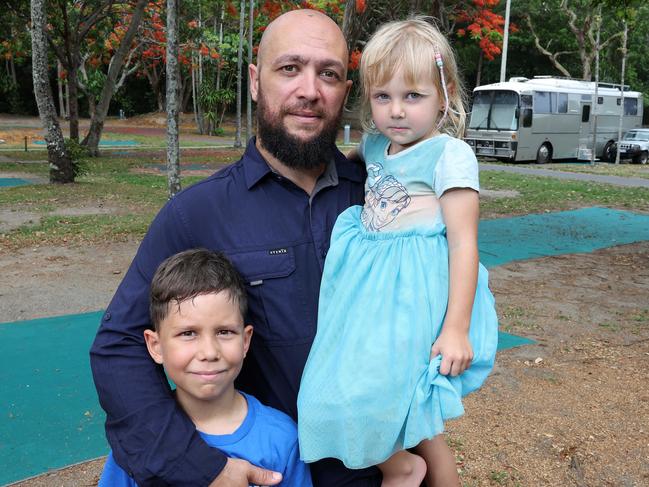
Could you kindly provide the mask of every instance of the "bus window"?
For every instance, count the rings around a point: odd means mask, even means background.
[[[487,129],[489,124],[489,115],[493,91],[477,91],[474,95],[470,121],[469,126],[470,128],[479,129]]]
[[[637,115],[638,113],[638,100],[635,98],[625,98],[624,101],[624,115]]]
[[[469,128],[473,129],[502,130],[516,130],[518,123],[517,115],[518,103],[518,94],[512,91],[498,90],[491,90],[489,91],[476,91],[474,95]]]
[[[527,128],[532,126],[533,114],[533,112],[531,108],[524,108],[523,111],[523,119],[522,124],[523,122],[523,127]]]
[[[566,93],[557,93],[557,113],[567,113],[568,109],[568,94]]]
[[[583,105],[582,112],[582,122],[587,122],[589,121],[590,113],[590,105]]]
[[[515,116],[516,110],[518,103],[518,97],[515,92],[507,91],[495,91],[494,94],[491,118],[491,128],[510,130],[517,130],[517,120]]]
[[[520,97],[521,103],[520,101],[521,108],[530,108],[534,105],[532,103],[534,98],[530,95],[521,95]]]
[[[551,98],[549,92],[534,92],[534,108],[537,114],[547,113],[551,113]]]

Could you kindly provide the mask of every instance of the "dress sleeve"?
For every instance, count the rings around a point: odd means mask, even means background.
[[[283,473],[283,479],[281,483],[281,487],[312,487],[312,483],[309,469],[305,463],[300,460],[299,453],[299,447],[296,440],[289,455],[285,471]]]
[[[446,144],[434,170],[433,185],[434,191],[439,198],[448,190],[454,188],[469,188],[479,192],[479,179],[478,162],[471,148],[463,141],[451,137]]]
[[[166,257],[194,246],[189,229],[184,224],[173,198],[160,212],[146,234],[130,267],[101,320],[100,326],[90,352],[91,367],[101,406],[106,412],[106,434],[116,462],[142,487],[161,484],[182,486],[207,485],[221,472],[227,460],[226,456],[218,450],[210,447],[203,441],[192,422],[181,410],[172,396],[164,371],[149,356],[142,332],[150,326],[149,311],[149,292],[150,282],[157,267]]]

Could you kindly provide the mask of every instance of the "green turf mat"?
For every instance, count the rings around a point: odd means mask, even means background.
[[[21,479],[56,468],[99,456],[106,453],[107,449],[103,428],[104,414],[99,406],[91,376],[88,351],[97,329],[102,312],[94,312],[11,323],[0,324],[0,485]]]
[[[641,241],[649,240],[649,216],[631,212],[605,208],[592,207],[569,211],[481,221],[479,231],[480,260],[487,267],[501,265],[507,262],[561,254],[591,252],[598,249]]]
[[[90,371],[88,351],[94,337],[102,312],[88,313],[0,324],[0,340],[3,349],[0,358],[0,448],[0,485],[106,454],[108,450],[103,427],[105,416],[98,403]],[[534,342],[522,337],[501,333],[499,339],[499,350]]]
[[[99,142],[99,147],[127,147],[141,145],[137,142],[132,140],[103,140]],[[44,145],[47,143],[43,140],[37,140],[32,142],[33,144],[38,145]]]
[[[24,185],[31,184],[30,181],[24,179],[18,178],[0,178],[0,187],[11,187]]]

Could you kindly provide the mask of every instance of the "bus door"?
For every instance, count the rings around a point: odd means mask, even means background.
[[[576,155],[578,159],[586,159],[590,160],[590,155],[589,151],[592,144],[592,132],[591,125],[592,121],[591,106],[591,101],[581,100],[580,106],[581,108],[581,120],[578,145],[578,151]]]

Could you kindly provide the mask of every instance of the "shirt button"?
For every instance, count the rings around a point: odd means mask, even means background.
[[[112,316],[110,312],[106,312],[104,316],[104,321],[110,321],[111,317]]]

